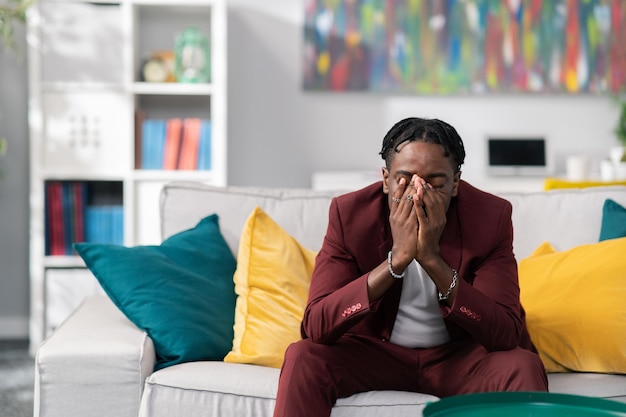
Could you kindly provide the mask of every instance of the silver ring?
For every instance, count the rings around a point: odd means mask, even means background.
[[[400,203],[401,199],[393,197],[392,196],[392,201],[395,203]]]
[[[409,193],[406,197],[407,202],[408,201],[412,201],[413,200],[413,196],[410,194]]]

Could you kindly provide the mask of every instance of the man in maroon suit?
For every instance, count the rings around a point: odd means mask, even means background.
[[[547,391],[547,379],[544,368],[529,338],[519,297],[517,266],[513,251],[512,205],[507,201],[477,189],[460,179],[465,153],[463,143],[453,126],[436,119],[407,118],[397,123],[385,136],[380,154],[385,161],[382,182],[333,199],[330,208],[328,229],[316,263],[302,325],[303,340],[288,347],[281,373],[274,416],[329,416],[336,399],[371,390],[393,390],[421,392],[443,397],[467,393],[493,391]]]

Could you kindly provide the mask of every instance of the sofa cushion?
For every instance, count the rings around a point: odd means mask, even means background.
[[[173,415],[189,416],[204,415],[243,417],[271,417],[273,413],[280,369],[253,365],[218,362],[196,362],[177,365],[155,372],[146,381],[139,417],[169,417]],[[385,415],[393,415],[399,417],[412,417],[419,416],[426,403],[438,400],[433,395],[393,391],[373,391],[359,394],[338,400],[332,411],[331,417],[346,417],[350,416],[369,417]]]
[[[138,327],[146,331],[153,341],[157,355],[156,369],[182,362],[198,360],[221,360],[232,346],[235,299],[234,286],[232,279],[235,268],[235,260],[219,231],[217,214],[203,218],[194,228],[172,235],[159,246],[139,246],[130,248],[116,245],[88,243],[75,244],[75,248],[116,306]]]
[[[601,224],[601,218],[600,214],[605,200],[609,197],[622,205],[626,205],[626,186],[611,186],[609,187],[595,187],[579,189],[559,189],[546,192],[515,192],[499,193],[500,196],[510,201],[513,205],[514,247],[516,258],[519,261],[531,255],[535,249],[544,241],[548,241],[558,250],[566,250],[581,245],[597,242]]]
[[[300,339],[300,325],[308,296],[308,291],[316,256],[315,252],[305,248],[286,232],[261,209],[257,207],[250,215],[242,231],[237,259],[237,268],[234,276],[235,290],[238,297],[236,303],[233,347],[224,360],[228,362],[254,364],[281,368],[285,350],[292,343]]]
[[[595,373],[578,373],[552,373],[548,374],[549,388],[550,392],[603,398],[626,402],[626,376],[622,375]]]
[[[603,206],[602,213],[602,220],[599,241],[623,237],[626,237],[626,208],[611,199],[606,199]]]
[[[519,282],[521,293],[521,301],[526,311],[526,319],[530,335],[548,372],[582,371],[587,372],[626,373],[626,302],[626,283],[625,279],[626,263],[626,237],[576,247],[567,251],[557,252],[547,243],[542,244],[533,256],[521,261],[519,267]]]
[[[232,252],[237,253],[242,229],[249,215],[257,206],[262,209],[288,233],[305,247],[315,251],[320,249],[327,226],[330,201],[340,191],[315,191],[308,189],[245,187],[219,187],[197,183],[179,183],[166,184],[161,195],[161,227],[163,239],[192,226],[207,213],[218,213],[220,220],[220,229]],[[180,202],[191,202],[186,204]]]

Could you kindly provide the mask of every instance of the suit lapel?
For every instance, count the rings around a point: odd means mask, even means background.
[[[440,239],[440,253],[442,257],[450,267],[460,271],[462,256],[462,241],[461,228],[458,209],[457,198],[452,199],[447,215],[447,223]]]

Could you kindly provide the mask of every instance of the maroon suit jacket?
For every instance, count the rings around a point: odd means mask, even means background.
[[[526,329],[523,310],[520,305],[517,266],[513,251],[512,205],[507,201],[479,190],[461,180],[457,196],[453,198],[447,213],[447,222],[440,241],[441,257],[460,274],[456,298],[452,307],[441,305],[441,312],[452,340],[469,337],[483,345],[488,351],[508,350],[518,346],[534,350]],[[334,198],[330,206],[328,229],[321,249],[317,257],[302,325],[302,336],[315,342],[330,344],[349,333],[389,340],[398,309],[402,285],[400,279],[378,300],[370,304],[368,299],[367,284],[368,273],[385,260],[392,245],[387,195],[383,193],[382,181],[357,191]]]

